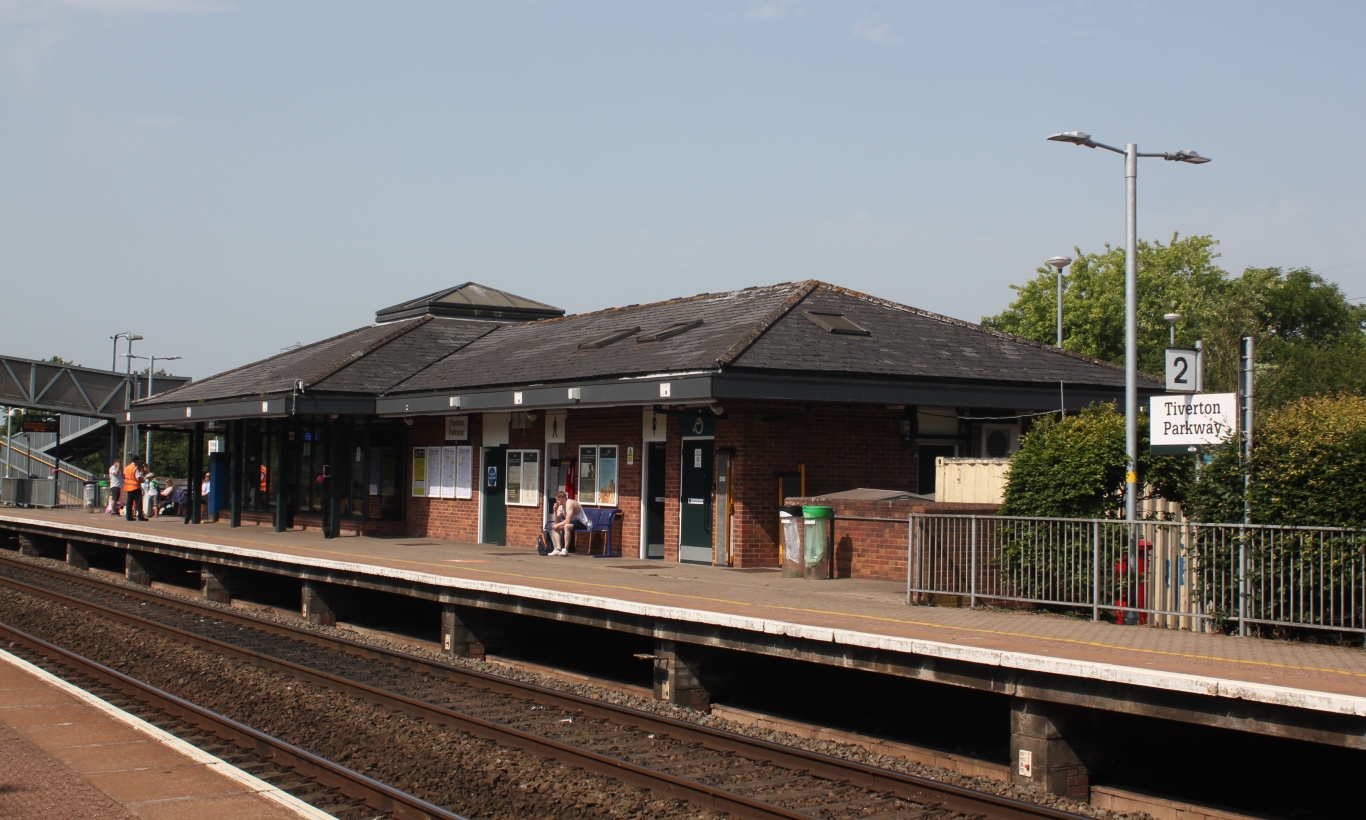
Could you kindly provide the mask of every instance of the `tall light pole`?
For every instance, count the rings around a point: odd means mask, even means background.
[[[10,454],[12,450],[12,417],[17,408],[7,407],[6,410],[7,433],[5,467],[5,478],[11,477]]]
[[[1057,293],[1056,326],[1057,333],[1056,338],[1056,346],[1061,350],[1063,342],[1063,268],[1071,264],[1072,258],[1065,256],[1056,256],[1046,260],[1047,264],[1056,270]]]
[[[132,397],[131,360],[131,352],[133,341],[143,340],[143,336],[129,332],[120,335],[127,339],[127,353],[125,354],[128,358],[125,385],[125,410],[131,409]],[[127,463],[130,447],[130,429],[125,427],[123,454],[123,464]],[[136,450],[136,426],[131,428],[132,444],[132,449]]]
[[[147,392],[149,397],[153,395],[155,363],[159,358],[163,361],[181,360],[182,356],[158,357],[152,354],[149,358],[148,378],[147,382],[148,386]],[[150,465],[151,461],[152,431],[149,429],[146,436],[146,462]]]
[[[1125,489],[1125,520],[1134,521],[1137,517],[1137,472],[1138,450],[1137,420],[1138,408],[1137,381],[1137,272],[1136,189],[1137,159],[1147,157],[1194,164],[1206,164],[1210,159],[1190,150],[1162,153],[1142,154],[1138,152],[1136,144],[1127,144],[1124,150],[1094,141],[1089,134],[1077,130],[1050,135],[1047,140],[1065,142],[1094,149],[1101,148],[1125,156],[1125,171],[1127,195],[1125,296],[1126,300],[1125,343],[1125,407],[1127,459]]]

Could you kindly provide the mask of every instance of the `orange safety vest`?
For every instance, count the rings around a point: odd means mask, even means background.
[[[140,489],[140,483],[138,477],[138,468],[136,464],[129,464],[124,470],[124,491],[135,491]]]

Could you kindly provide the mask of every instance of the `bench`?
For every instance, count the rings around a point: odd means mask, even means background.
[[[604,552],[598,556],[592,556],[602,558],[613,557],[613,538],[614,524],[623,518],[623,511],[618,508],[591,508],[585,507],[584,511],[588,519],[588,529],[579,531],[586,534],[589,539],[587,552],[591,554],[591,537],[594,532],[601,532],[604,536]]]

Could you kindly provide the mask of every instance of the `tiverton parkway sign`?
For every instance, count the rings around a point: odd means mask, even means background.
[[[1221,444],[1233,438],[1237,431],[1238,403],[1236,393],[1188,394],[1153,396],[1150,400],[1151,451],[1160,454],[1189,453],[1200,447]]]

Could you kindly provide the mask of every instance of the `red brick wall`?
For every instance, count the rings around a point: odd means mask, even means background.
[[[470,440],[465,442],[445,441],[445,420],[441,417],[418,417],[409,432],[409,446],[403,456],[404,474],[401,490],[407,497],[407,535],[411,537],[434,537],[466,542],[478,542],[479,503],[481,498],[479,482],[482,476],[482,416],[476,412],[468,415]],[[472,479],[475,483],[473,497],[469,499],[447,499],[412,496],[412,448],[421,446],[467,445],[472,445],[473,457]],[[431,475],[431,466],[429,462],[427,474]]]
[[[906,581],[909,538],[908,516],[912,513],[933,513],[953,515],[996,515],[997,505],[981,504],[931,503],[908,501],[867,501],[808,497],[788,499],[793,504],[830,506],[835,510],[834,533],[835,576],[879,580]]]
[[[807,495],[853,489],[859,487],[915,491],[917,473],[914,447],[901,437],[903,411],[855,405],[807,405],[803,403],[754,402],[726,404],[726,417],[716,422],[717,446],[736,449],[734,482],[735,506],[734,551],[736,566],[780,566],[778,523],[779,491],[778,473],[795,473],[805,464]]]
[[[916,450],[900,433],[905,411],[858,405],[812,405],[794,402],[727,402],[724,416],[714,419],[715,447],[735,450],[732,486],[734,501],[733,553],[737,567],[778,566],[780,561],[778,542],[779,473],[796,473],[804,464],[808,496],[862,487],[916,491]],[[641,526],[641,496],[646,443],[642,434],[642,408],[569,408],[561,457],[577,459],[579,445],[614,445],[618,447],[618,504],[624,516],[613,538],[620,555],[638,555]],[[482,430],[482,414],[471,412],[469,428],[474,455],[475,496],[468,500],[407,497],[407,534],[473,542],[478,540]],[[837,550],[842,574],[858,577],[904,577],[904,524],[902,537],[858,528],[850,524],[843,555]],[[665,535],[665,561],[678,561],[682,415],[667,415]],[[542,527],[542,507],[507,507],[507,544],[530,549]],[[543,412],[537,411],[538,418],[525,430],[509,429],[509,447],[540,451],[543,465],[548,461]],[[418,418],[410,431],[410,446],[444,446],[444,418]],[[404,493],[411,493],[411,449],[407,451]],[[627,463],[628,448],[634,448],[634,463]],[[595,538],[595,551],[601,548],[601,538]],[[541,487],[542,494],[559,488]]]

